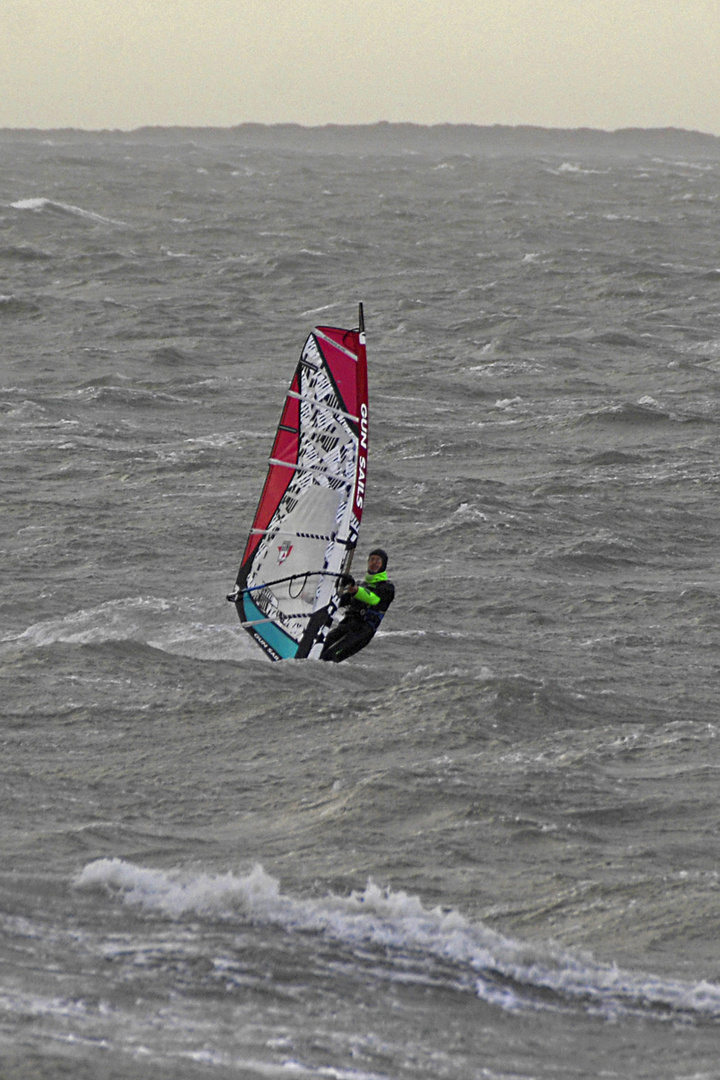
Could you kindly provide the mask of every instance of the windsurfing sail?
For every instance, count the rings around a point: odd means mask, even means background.
[[[318,326],[309,334],[287,393],[271,453],[268,472],[232,594],[241,623],[272,660],[317,657],[339,601],[342,578],[349,571],[358,536],[365,497],[368,445],[368,387],[363,308],[360,304],[358,329]]]

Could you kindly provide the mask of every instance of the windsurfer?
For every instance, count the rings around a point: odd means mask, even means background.
[[[367,571],[364,583],[359,585],[353,581],[343,591],[339,605],[348,609],[341,623],[327,635],[320,659],[325,661],[340,662],[355,654],[370,643],[394,597],[395,589],[386,572],[388,557],[384,549],[376,548],[369,553]]]

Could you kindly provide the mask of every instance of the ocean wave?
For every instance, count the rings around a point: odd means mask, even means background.
[[[198,405],[197,400],[184,397],[151,387],[119,386],[116,381],[104,379],[90,383],[66,395],[66,399],[97,402],[106,406],[120,405],[124,407],[145,408],[166,407],[170,405]]]
[[[427,908],[416,894],[384,888],[369,880],[365,888],[344,896],[330,893],[320,898],[295,897],[282,892],[279,881],[257,865],[247,874],[186,873],[141,867],[118,858],[105,858],[88,863],[72,882],[80,890],[101,890],[149,914],[160,914],[175,920],[204,918],[278,927],[289,934],[317,934],[349,948],[378,947],[402,958],[405,979],[409,960],[420,968],[428,959],[445,965],[448,985],[473,990],[479,998],[508,1012],[580,1008],[592,1015],[612,1020],[628,1017],[688,1023],[720,1020],[720,985],[706,982],[691,983],[623,970],[613,964],[596,962],[590,954],[572,954],[553,943],[521,942],[505,936],[451,908]]]
[[[584,167],[576,162],[564,162],[556,169],[548,168],[546,172],[556,175],[570,174],[573,175],[605,175],[613,171],[609,168],[600,170]]]
[[[0,246],[0,260],[16,261],[20,263],[40,261],[45,261],[53,258],[52,254],[24,243],[13,245],[4,245]]]
[[[10,203],[14,209],[30,211],[37,213],[45,212],[82,219],[89,222],[120,227],[127,227],[126,223],[102,215],[71,204],[67,204],[47,198],[29,198]]]
[[[109,643],[133,643],[147,646],[169,654],[209,660],[236,660],[247,650],[246,635],[233,623],[217,625],[203,622],[195,600],[178,598],[170,600],[159,597],[129,597],[108,601],[92,608],[80,610],[64,616],[35,623],[20,633],[0,637],[1,650],[23,648],[41,648],[58,644],[81,645],[103,645]]]
[[[597,533],[574,540],[553,551],[541,554],[537,560],[540,565],[569,569],[589,569],[594,570],[621,565],[632,565],[641,561],[641,554],[636,545],[606,530],[599,530]]]
[[[632,425],[644,425],[670,422],[675,418],[668,412],[660,408],[657,402],[646,400],[636,402],[624,402],[619,404],[602,407],[583,414],[575,423],[582,425],[596,424],[609,425],[623,424]]]
[[[40,306],[33,300],[25,299],[12,294],[7,295],[0,295],[0,316],[7,315],[35,316],[40,314]]]

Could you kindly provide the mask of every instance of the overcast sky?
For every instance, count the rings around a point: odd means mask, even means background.
[[[0,0],[0,127],[134,128],[143,125],[232,125],[248,121],[311,125],[410,121],[421,123],[529,124],[554,127],[674,126],[720,134],[720,0]]]

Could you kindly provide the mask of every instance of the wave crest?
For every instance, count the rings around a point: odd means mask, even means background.
[[[704,982],[693,984],[620,969],[614,964],[597,963],[589,954],[571,954],[553,943],[524,943],[502,936],[480,922],[472,922],[452,908],[427,908],[419,897],[368,882],[365,888],[343,896],[330,893],[320,898],[298,898],[282,893],[279,882],[257,864],[246,874],[195,874],[144,868],[116,859],[101,859],[87,865],[73,881],[78,889],[102,889],[131,905],[179,919],[187,915],[235,920],[243,917],[258,925],[272,925],[290,933],[316,933],[349,948],[376,946],[403,956],[421,967],[432,961],[448,966],[451,985],[471,987],[480,999],[510,1011],[530,1009],[560,1011],[579,1008],[610,1020],[628,1016],[687,1023],[720,1019],[720,985]]]

